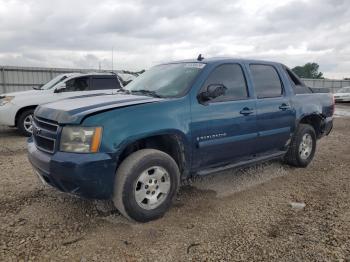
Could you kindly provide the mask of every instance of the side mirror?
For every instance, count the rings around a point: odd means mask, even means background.
[[[223,84],[210,84],[206,89],[206,90],[201,92],[198,96],[198,100],[201,102],[206,102],[216,98],[225,94],[227,89]]]
[[[54,91],[54,93],[58,93],[62,91],[64,89],[66,89],[66,83],[61,83],[57,85]]]

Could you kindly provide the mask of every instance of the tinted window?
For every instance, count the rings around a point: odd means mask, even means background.
[[[97,78],[93,77],[92,80],[92,90],[112,89],[119,89],[120,87],[120,86],[116,78],[110,78],[112,77],[106,78],[99,77]]]
[[[85,91],[89,90],[89,78],[87,77],[78,77],[80,78],[75,78],[70,80],[66,82],[66,89],[61,90],[64,92],[75,91]]]
[[[237,64],[226,64],[218,67],[210,74],[202,90],[202,91],[212,84],[223,84],[227,89],[225,95],[216,98],[211,100],[211,102],[215,102],[231,100],[238,100],[247,98],[248,94],[247,93],[247,88],[246,83],[241,66]]]
[[[277,97],[282,95],[282,87],[280,79],[277,72],[274,67],[267,65],[250,65],[250,68],[255,89],[256,94],[258,98]]]

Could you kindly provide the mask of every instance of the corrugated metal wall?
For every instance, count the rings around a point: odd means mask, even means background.
[[[92,69],[78,69],[56,68],[48,68],[26,67],[0,66],[0,94],[5,93],[18,91],[29,90],[33,88],[44,84],[56,76],[63,73],[80,72],[88,72],[99,71]],[[303,79],[306,85],[311,87],[328,88],[333,92],[345,86],[350,86],[350,80],[340,80],[318,79]],[[110,72],[107,70],[102,70],[102,72]]]
[[[56,68],[49,68],[27,67],[1,66],[0,67],[0,93],[6,93],[18,91],[30,90],[34,87],[37,87],[44,84],[59,74],[77,72],[96,72],[99,70],[89,69],[78,69]],[[106,70],[102,70],[99,72],[111,72]]]

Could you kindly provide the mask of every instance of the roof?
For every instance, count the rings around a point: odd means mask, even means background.
[[[163,64],[172,63],[204,63],[208,64],[222,62],[230,62],[249,63],[262,63],[279,64],[278,62],[262,60],[250,59],[237,58],[229,57],[212,57],[210,58],[205,58],[201,61],[200,61],[196,59],[190,59],[175,61],[173,61],[165,63]]]
[[[103,75],[101,76],[106,75],[117,75],[116,73],[110,72],[88,72],[86,73],[81,73],[79,74],[87,76],[96,75]]]

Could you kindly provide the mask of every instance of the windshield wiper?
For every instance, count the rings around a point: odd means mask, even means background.
[[[130,94],[130,91],[123,88],[119,88],[117,91],[117,93],[121,93]]]
[[[138,90],[132,90],[129,92],[133,93],[137,93],[135,94],[139,93],[141,94],[150,96],[158,98],[162,98],[164,97],[158,94],[154,91],[142,89]]]

